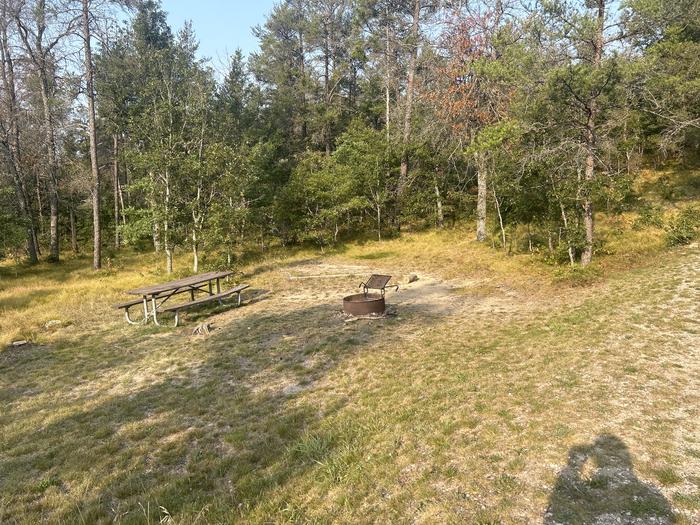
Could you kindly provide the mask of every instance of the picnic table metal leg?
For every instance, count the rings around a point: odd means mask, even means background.
[[[212,286],[212,284],[211,279],[208,283],[208,285],[209,295],[213,295]]]
[[[148,301],[146,296],[143,296],[143,304],[144,318],[143,323],[147,325],[149,317],[148,306]]]
[[[155,297],[152,297],[152,315],[154,323],[158,326],[160,326],[160,323],[158,322],[157,315],[157,306]]]
[[[220,279],[218,277],[216,280],[216,291],[217,295],[221,293]],[[218,301],[219,305],[223,305],[223,302],[221,298]]]
[[[128,324],[133,324],[131,325],[139,324],[131,319],[129,313],[129,311],[130,307],[127,307],[124,309],[125,313],[125,317]]]

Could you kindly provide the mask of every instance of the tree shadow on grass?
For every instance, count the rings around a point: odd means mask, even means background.
[[[55,342],[49,347],[0,360],[0,373],[7,372],[4,383],[14,388],[1,398],[13,406],[1,417],[0,448],[0,520],[33,522],[39,515],[56,522],[156,522],[163,517],[160,505],[185,524],[206,508],[205,522],[225,522],[239,519],[283,520],[297,489],[277,489],[310,482],[307,474],[343,478],[336,470],[353,467],[342,456],[362,438],[345,406],[349,398],[322,394],[314,388],[381,333],[399,328],[399,321],[388,320],[383,324],[344,325],[339,303],[325,301],[310,307],[288,302],[271,309],[267,300],[240,310],[211,334],[203,338],[187,336],[187,330],[124,327]],[[434,319],[423,317],[416,322],[429,325]]]
[[[236,295],[223,299],[221,304],[215,301],[198,307],[191,310],[183,310],[180,316],[183,323],[187,323],[193,327],[197,324],[215,316],[267,300],[271,297],[272,293],[270,290],[258,288],[248,288],[242,293],[240,306],[236,303]],[[165,315],[158,313],[159,322],[165,322],[166,327],[171,325],[175,314],[167,314]],[[173,299],[173,305],[177,302],[186,302],[190,300],[189,295],[181,293],[182,299]],[[205,297],[201,295],[194,298]],[[166,306],[170,306],[169,302]]]
[[[664,525],[676,523],[670,504],[658,489],[639,480],[633,470],[632,458],[627,447],[621,439],[613,435],[604,434],[597,437],[593,443],[574,447],[570,450],[567,466],[560,472],[550,497],[543,521],[543,525]]]
[[[0,494],[4,494],[0,512],[0,523],[16,515],[20,521],[43,515],[51,521],[71,523],[119,522],[126,523],[159,522],[163,509],[187,522],[206,507],[205,521],[233,519],[263,505],[262,515],[282,515],[284,502],[272,502],[268,496],[277,486],[288,484],[320,464],[344,439],[331,421],[347,400],[331,399],[323,408],[303,394],[361,347],[358,343],[344,341],[342,351],[334,350],[316,324],[326,324],[333,312],[326,305],[266,315],[250,328],[250,315],[238,318],[203,340],[186,338],[179,346],[163,347],[183,337],[175,333],[151,341],[151,352],[159,352],[156,362],[170,363],[170,353],[187,352],[182,367],[145,371],[149,346],[145,337],[126,355],[118,355],[108,362],[92,355],[88,340],[75,350],[76,356],[58,355],[52,366],[74,368],[75,382],[54,387],[49,380],[36,385],[39,400],[4,418],[10,425],[2,436]],[[306,320],[310,331],[296,343],[288,343],[284,335]],[[110,377],[111,389],[97,381],[101,369]],[[100,391],[77,387],[86,376]],[[13,365],[35,368],[34,357],[27,363],[17,359]],[[285,377],[294,389],[281,388],[278,378]],[[45,423],[40,414],[62,414]],[[129,377],[132,371],[146,376],[146,380]],[[109,348],[100,348],[98,354],[109,353]],[[59,373],[49,367],[47,374]]]

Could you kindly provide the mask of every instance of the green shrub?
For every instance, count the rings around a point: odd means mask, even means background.
[[[676,190],[674,186],[671,181],[671,177],[667,175],[664,175],[658,178],[658,187],[659,193],[663,199],[668,200],[666,201],[674,200],[676,196]]]
[[[639,210],[639,215],[633,223],[633,228],[636,230],[641,230],[648,227],[662,228],[664,224],[663,221],[663,209],[659,206],[648,204],[643,204]]]
[[[573,266],[562,266],[554,271],[555,281],[573,287],[583,287],[588,286],[599,280],[601,276],[601,269],[596,266],[589,266],[583,267],[579,265]]]
[[[683,245],[688,244],[700,236],[700,208],[696,206],[689,206],[681,211],[675,218],[671,220],[666,228],[667,241],[670,246]]]

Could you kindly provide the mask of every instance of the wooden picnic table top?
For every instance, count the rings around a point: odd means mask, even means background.
[[[193,286],[232,275],[235,272],[229,271],[214,271],[195,275],[171,281],[164,283],[147,286],[127,291],[127,294],[143,296],[149,296],[179,289]]]

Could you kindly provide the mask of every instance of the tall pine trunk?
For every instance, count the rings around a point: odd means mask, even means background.
[[[7,147],[9,154],[9,168],[12,174],[20,216],[25,225],[27,238],[26,249],[30,264],[38,263],[38,245],[34,222],[32,215],[26,188],[22,175],[21,165],[19,159],[20,150],[19,143],[19,127],[17,121],[17,105],[14,70],[14,66],[8,41],[7,30],[8,19],[6,9],[7,5],[3,2],[0,24],[0,49],[2,61],[2,81],[5,94],[7,117],[9,121]]]
[[[596,132],[599,109],[597,101],[597,95],[592,95],[588,110],[588,117],[586,125],[586,147],[585,176],[586,189],[583,205],[583,216],[585,235],[585,245],[581,257],[582,266],[588,265],[592,261],[594,238],[594,213],[591,192],[595,176],[595,154],[597,143]],[[596,24],[596,31],[594,44],[593,69],[598,70],[601,66],[604,41],[604,32],[606,0],[596,0],[597,11]]]
[[[332,145],[331,128],[328,115],[330,112],[331,99],[330,80],[330,59],[331,61],[329,38],[330,38],[328,25],[332,19],[332,15],[329,15],[324,26],[324,43],[323,47],[324,63],[324,99],[326,108],[326,112],[324,115],[323,132],[325,147],[325,152],[328,157],[331,153]]]
[[[43,124],[46,143],[48,191],[50,213],[49,246],[49,261],[58,262],[60,247],[58,225],[59,202],[58,197],[58,168],[56,148],[56,137],[51,104],[51,93],[49,79],[49,73],[51,49],[45,47],[44,42],[47,28],[46,21],[46,0],[38,0],[34,6],[33,15],[36,26],[35,31],[30,31],[24,24],[19,14],[15,14],[20,36],[33,64],[37,69],[42,107]],[[29,39],[33,36],[33,44]]]
[[[406,98],[405,102],[404,121],[402,140],[402,148],[399,179],[397,190],[397,199],[400,203],[408,185],[409,157],[408,147],[410,140],[412,128],[412,118],[415,74],[417,61],[420,12],[421,4],[420,0],[414,0],[414,6],[413,19],[410,38],[410,52],[407,75]]]
[[[385,96],[385,121],[387,144],[389,143],[390,137],[390,92],[392,80],[391,75],[390,59],[391,55],[391,45],[389,21],[389,7],[387,3],[385,15],[386,19],[385,36],[385,62],[384,66]]]
[[[165,201],[164,205],[165,213],[165,217],[163,227],[163,246],[166,256],[166,270],[167,274],[171,274],[173,271],[173,249],[171,245],[170,226],[169,218],[170,214],[170,201],[171,197],[170,178],[169,170],[166,167],[164,180],[165,186]]]
[[[86,80],[86,92],[88,103],[88,127],[92,182],[93,232],[93,269],[97,270],[101,268],[101,235],[100,212],[100,183],[97,153],[96,121],[95,108],[94,75],[93,68],[91,44],[89,0],[82,0],[82,28],[84,43],[84,65]]]
[[[193,273],[198,273],[199,269],[199,241],[197,233],[197,229],[195,225],[192,231],[192,240],[193,262]]]
[[[76,221],[75,214],[74,204],[72,202],[69,207],[70,232],[71,234],[71,246],[73,253],[78,254],[79,250],[77,239]]]
[[[60,257],[59,252],[58,211],[58,167],[56,151],[55,129],[53,119],[49,91],[49,82],[48,78],[47,65],[43,57],[39,68],[40,86],[45,133],[48,167],[48,184],[50,216],[49,241],[49,260],[53,262],[58,262]]]
[[[119,177],[119,168],[118,161],[119,147],[118,136],[114,133],[113,138],[113,186],[114,212],[114,231],[115,239],[114,237],[115,248],[119,249],[120,245],[119,219],[120,217],[120,200]]]

